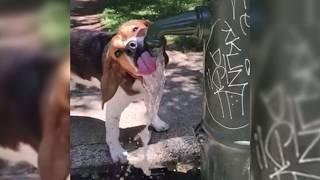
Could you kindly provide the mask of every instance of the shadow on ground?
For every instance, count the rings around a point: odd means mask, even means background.
[[[105,145],[105,125],[104,121],[97,119],[89,117],[79,116],[71,116],[71,133],[70,131],[71,145],[73,147],[75,147],[79,145],[90,144],[104,144],[107,149],[107,145]],[[120,128],[120,141],[129,152],[140,147],[141,147],[142,143],[140,140],[134,141],[133,138],[146,126],[135,126],[137,127],[124,128]],[[108,156],[110,156],[108,151],[106,151]],[[81,136],[78,135],[81,134]]]

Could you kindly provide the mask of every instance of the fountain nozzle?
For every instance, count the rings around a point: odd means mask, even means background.
[[[163,44],[163,35],[195,35],[201,38],[206,34],[208,30],[207,26],[209,25],[209,20],[210,20],[208,7],[204,6],[197,6],[194,11],[189,11],[179,15],[156,21],[149,27],[147,35],[145,39],[145,44],[149,49],[158,48]]]

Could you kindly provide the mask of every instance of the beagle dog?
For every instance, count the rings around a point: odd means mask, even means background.
[[[71,68],[72,72],[85,79],[90,80],[92,76],[101,81],[102,107],[106,108],[106,120],[105,124],[106,130],[106,143],[108,144],[111,156],[114,162],[126,162],[125,151],[119,143],[119,122],[121,114],[124,110],[132,101],[143,100],[146,91],[143,85],[143,76],[153,73],[156,69],[156,58],[151,55],[144,45],[144,38],[146,35],[148,27],[152,22],[145,20],[131,20],[124,23],[120,26],[115,34],[111,34],[99,31],[81,30],[72,30],[71,35]],[[157,132],[165,131],[169,128],[168,124],[161,120],[157,114],[155,116],[147,120]],[[165,64],[168,64],[168,57],[163,48]]]
[[[0,66],[0,159],[9,160],[17,156],[20,150],[25,147],[31,147],[30,150],[38,153],[38,160],[33,161],[30,157],[21,157],[34,165],[39,167],[39,171],[41,179],[46,180],[63,180],[67,178],[69,171],[69,88],[69,77],[70,72],[69,67],[69,60],[65,60],[47,55],[42,52],[31,52],[23,50],[4,50],[0,50],[1,57]],[[6,152],[12,154],[2,158],[1,152]]]

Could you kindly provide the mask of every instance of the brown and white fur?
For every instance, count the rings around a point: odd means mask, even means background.
[[[16,49],[0,49],[1,58],[0,63],[0,158],[11,161],[22,160],[26,160],[36,166],[38,165],[41,179],[46,180],[65,180],[69,172],[69,84],[69,60],[65,58],[62,62],[59,58],[49,56],[42,52],[38,52]],[[19,151],[30,147],[29,154],[23,156],[19,155]],[[38,160],[34,160],[30,156],[31,152],[38,152]],[[11,154],[2,154],[4,151]]]
[[[132,101],[143,100],[146,91],[143,85],[143,78],[138,69],[136,59],[139,54],[135,48],[146,49],[141,41],[145,36],[150,22],[146,20],[131,20],[121,25],[118,29],[117,33],[111,34],[99,31],[81,30],[72,30],[71,37],[71,71],[84,79],[89,80],[93,77],[97,78],[101,82],[102,102],[102,107],[106,107],[106,143],[108,144],[111,156],[114,162],[126,162],[125,152],[119,141],[119,123],[121,114],[124,110]],[[151,119],[145,119],[157,131],[165,131],[169,128],[168,124],[161,120],[157,114]],[[168,62],[168,57],[164,50],[163,53],[166,65]],[[150,138],[150,134],[147,128],[140,133],[144,133]],[[134,43],[133,49],[129,44]]]

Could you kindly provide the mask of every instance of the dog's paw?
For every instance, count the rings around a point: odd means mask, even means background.
[[[160,132],[167,131],[169,129],[169,125],[165,122],[161,120],[158,116],[155,116],[155,119],[154,117],[151,124],[152,126],[155,130],[155,131]]]
[[[110,147],[110,154],[112,159],[114,163],[120,162],[121,163],[127,163],[128,159],[127,161],[127,156],[128,154],[126,150],[125,150],[121,147]]]

